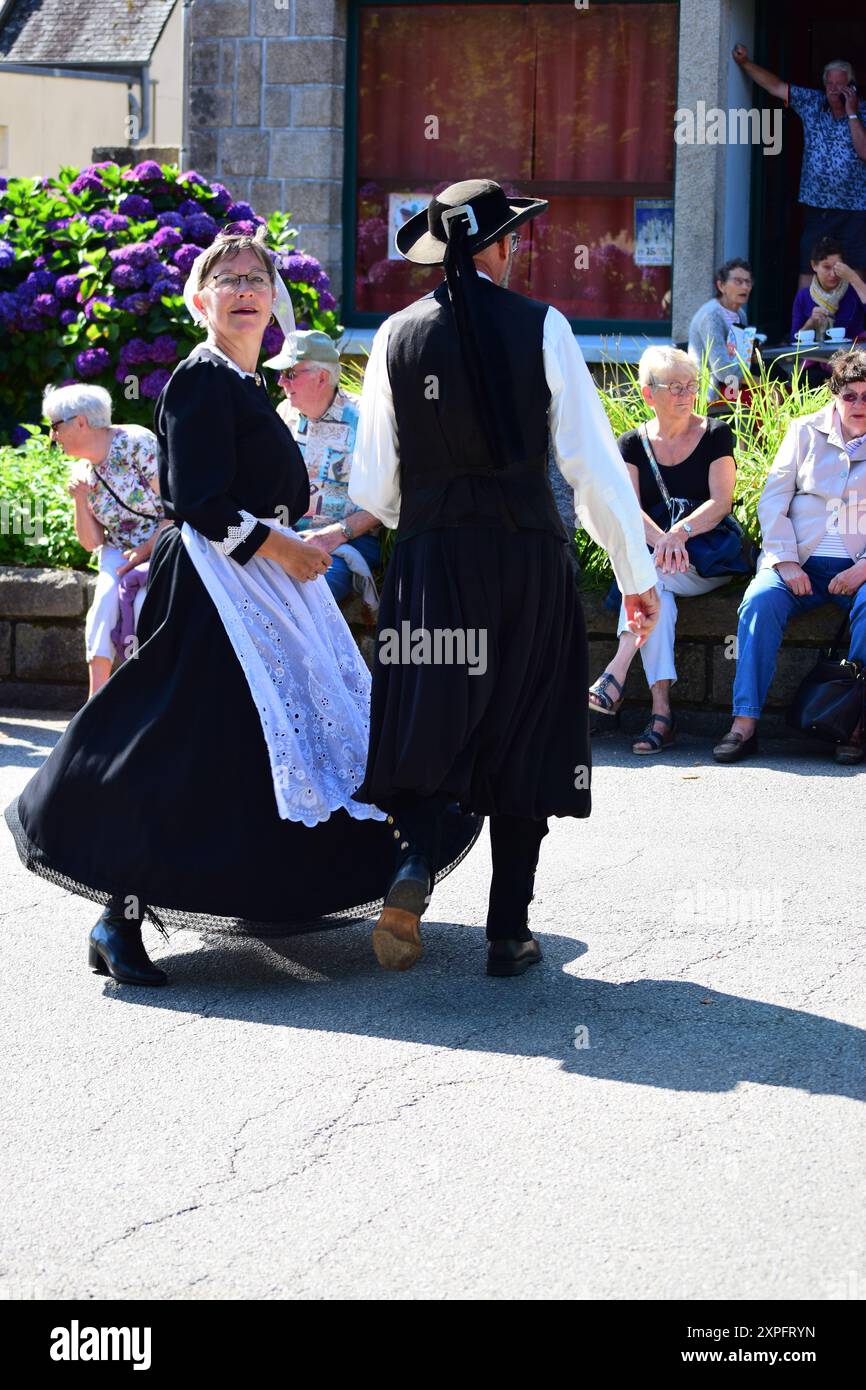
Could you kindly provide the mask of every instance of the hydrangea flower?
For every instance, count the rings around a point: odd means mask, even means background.
[[[317,277],[322,274],[322,267],[316,258],[305,253],[293,252],[284,258],[283,270],[290,281],[314,285]]]
[[[147,398],[155,399],[159,396],[171,377],[171,373],[163,367],[159,367],[141,378],[140,385],[141,395]]]
[[[122,302],[122,306],[126,311],[139,316],[146,314],[149,310],[151,305],[151,301],[148,294],[136,292],[127,296]]]
[[[178,267],[186,277],[188,275],[193,264],[200,252],[200,248],[196,245],[188,244],[183,244],[173,253],[171,259],[174,265]]]
[[[55,285],[55,292],[59,299],[66,300],[73,298],[77,293],[81,282],[78,276],[73,274],[59,276]]]
[[[160,251],[180,246],[183,242],[183,234],[177,225],[161,225],[152,238],[152,245]]]
[[[120,201],[118,212],[136,220],[144,221],[152,219],[155,215],[153,206],[149,199],[137,194],[129,194]]]
[[[150,242],[131,244],[110,250],[109,256],[113,264],[126,263],[139,268],[143,268],[148,264],[158,259],[156,250]]]
[[[97,213],[89,215],[86,220],[89,226],[95,230],[105,233],[106,227],[106,214]]]
[[[207,187],[209,182],[195,170],[183,172],[179,175],[178,182],[182,184],[188,184]]]
[[[195,199],[187,199],[179,204],[177,211],[184,218],[200,213],[203,209],[201,203]]]
[[[249,203],[243,201],[239,201],[231,204],[226,211],[226,222],[245,221],[256,222],[256,215],[253,209]]]
[[[156,161],[146,160],[134,166],[124,177],[128,180],[143,182],[155,180],[162,180],[163,174],[161,167]]]
[[[110,276],[111,283],[121,290],[133,290],[141,288],[144,283],[144,273],[138,268],[123,261],[114,266]]]
[[[0,270],[5,269],[14,264],[15,260],[15,251],[11,244],[5,240],[0,240]]]
[[[330,291],[326,290],[320,293],[319,302],[320,308],[324,311],[333,311],[336,307],[336,299]]]
[[[99,176],[82,171],[70,185],[70,193],[77,196],[87,192],[102,193],[106,192],[105,186]]]
[[[97,294],[88,299],[84,305],[84,314],[86,319],[90,322],[94,321],[95,316],[94,307],[95,303],[101,303],[111,307],[115,307],[117,303],[116,299],[112,296]]]
[[[104,220],[105,228],[106,232],[111,232],[127,230],[131,220],[125,215],[111,213],[107,215]]]
[[[33,301],[33,310],[44,317],[54,318],[58,316],[60,311],[60,307],[58,302],[54,295],[49,293],[39,293]]]
[[[184,234],[189,240],[203,247],[209,245],[213,240],[219,229],[217,222],[208,213],[200,211],[186,218],[184,229]]]
[[[68,326],[77,321],[79,314],[77,310],[70,308],[61,310],[59,320],[61,325]]]
[[[232,203],[232,196],[227,188],[219,182],[215,182],[211,184],[211,192],[214,197],[216,209],[221,213],[225,212]]]
[[[173,227],[182,229],[184,224],[184,218],[178,212],[172,211],[158,213],[157,222],[159,227]]]
[[[88,348],[78,354],[75,359],[76,370],[82,378],[90,379],[99,375],[110,366],[110,355],[104,348]]]
[[[122,366],[138,365],[150,361],[150,344],[142,338],[132,337],[120,348],[119,359]]]
[[[282,348],[284,341],[284,335],[282,330],[277,324],[267,326],[263,335],[262,346],[264,352],[267,357],[275,356]]]
[[[149,354],[150,360],[156,363],[170,363],[176,361],[179,355],[177,341],[170,334],[161,334],[154,338],[149,347]]]
[[[153,305],[158,304],[163,297],[176,296],[182,294],[183,282],[179,284],[166,278],[161,278],[153,283],[147,291],[149,302]]]

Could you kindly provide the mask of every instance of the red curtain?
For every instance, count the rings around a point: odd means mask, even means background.
[[[663,298],[670,285],[670,268],[634,265],[634,198],[672,196],[677,19],[675,3],[645,4],[595,4],[582,11],[569,4],[364,6],[361,11],[358,113],[356,309],[391,313],[438,284],[442,274],[388,258],[388,194],[433,193],[464,177],[492,176],[510,191],[550,198],[549,211],[521,229],[522,241],[511,284],[516,289],[554,303],[571,318],[666,318]],[[588,269],[576,267],[580,246],[588,247]]]

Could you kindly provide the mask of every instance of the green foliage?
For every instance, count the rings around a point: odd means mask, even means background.
[[[0,563],[30,566],[47,566],[83,569],[94,566],[91,555],[78,543],[73,525],[74,505],[67,492],[70,461],[39,432],[34,430],[25,443],[18,447],[0,446]]]

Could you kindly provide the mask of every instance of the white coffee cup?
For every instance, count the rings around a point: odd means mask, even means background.
[[[810,344],[815,342],[815,331],[812,329],[801,329],[796,333],[796,338],[799,343]]]
[[[832,341],[840,341],[844,339],[846,335],[846,330],[842,327],[831,327],[826,330],[826,338]]]

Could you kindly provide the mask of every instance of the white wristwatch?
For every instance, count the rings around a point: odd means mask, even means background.
[[[347,521],[344,519],[339,522],[339,527],[346,539],[350,541],[354,539],[354,535],[348,525]]]
[[[692,535],[693,529],[692,525],[686,521],[683,521],[681,524],[683,529],[689,537]]]

